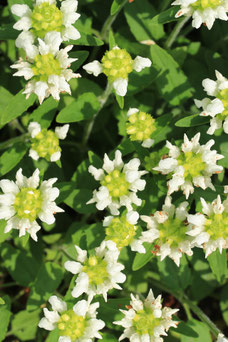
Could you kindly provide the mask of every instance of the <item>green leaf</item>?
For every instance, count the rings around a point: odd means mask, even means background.
[[[197,332],[192,329],[190,325],[191,323],[189,325],[189,322],[186,323],[182,321],[180,321],[177,327],[178,328],[173,329],[173,331],[185,336],[194,337],[194,338],[199,336]]]
[[[209,117],[204,117],[199,115],[199,114],[195,114],[183,118],[179,120],[175,123],[175,126],[180,127],[192,127],[206,124],[211,121]]]
[[[24,143],[17,143],[10,147],[1,155],[0,160],[0,174],[1,178],[3,176],[13,169],[21,160],[24,156],[28,149],[28,146]]]
[[[116,95],[116,99],[118,104],[121,109],[125,108],[124,107],[124,96],[122,96]]]
[[[184,255],[182,257],[184,261],[181,260],[181,262],[180,267],[177,266],[172,259],[166,257],[163,261],[157,260],[158,267],[160,274],[161,280],[162,278],[163,283],[167,285],[167,287],[173,290],[183,289],[184,290],[191,282],[191,272],[187,262]]]
[[[0,125],[3,126],[12,120],[18,117],[24,113],[30,106],[32,106],[36,99],[37,98],[35,94],[31,94],[29,98],[26,101],[25,95],[21,93],[24,91],[22,89],[20,92],[16,94],[4,109],[0,117]]]
[[[140,269],[148,263],[153,257],[152,251],[153,249],[153,244],[148,243],[144,243],[144,246],[146,250],[146,252],[145,254],[137,253],[133,261],[132,268],[133,271],[136,271]]]
[[[207,259],[208,259],[209,264],[212,271],[219,283],[224,283],[227,273],[227,259],[226,250],[223,249],[222,253],[220,253],[218,249],[217,250],[209,255]]]
[[[33,282],[36,277],[39,267],[40,266],[36,259],[31,257],[31,255],[24,251],[22,251],[13,247],[9,243],[4,242],[1,246],[1,256],[3,260],[3,265],[8,271],[14,280],[20,285],[24,286],[28,286],[32,282]]]
[[[4,233],[5,228],[6,224],[6,220],[0,220],[0,243],[4,242],[5,240],[9,238],[10,234],[10,232],[8,233]]]
[[[29,312],[25,310],[21,311],[15,315],[12,321],[12,328],[11,330],[13,335],[17,336],[21,341],[35,340],[36,332],[40,318],[41,309],[39,309],[32,312]]]
[[[87,51],[74,51],[69,53],[70,58],[77,58],[77,60],[71,64],[71,68],[74,72],[82,65],[89,55],[89,52]]]
[[[13,96],[8,90],[1,86],[0,87],[0,108],[1,112],[3,111],[8,104],[13,98]]]
[[[157,70],[159,74],[155,81],[159,90],[167,102],[174,106],[178,105],[184,101],[192,96],[192,89],[190,84],[187,78],[176,62],[168,52],[157,45],[155,44],[150,47],[151,56],[153,65]]]
[[[101,40],[97,38],[91,34],[83,33],[85,32],[80,31],[81,36],[82,37],[77,40],[71,40],[66,44],[69,45],[75,45],[92,46],[100,46],[104,44],[105,43]]]
[[[147,0],[142,0],[138,1],[135,1],[126,5],[124,9],[124,13],[128,24],[132,33],[135,37],[137,41],[149,40],[153,38],[157,40],[163,37],[165,33],[164,34],[163,26],[151,20],[154,15],[156,15],[156,12],[152,4]]]
[[[171,22],[176,21],[179,19],[175,18],[176,11],[177,12],[176,8],[172,7],[167,10],[160,13],[152,18],[151,22],[155,24],[165,24]]]
[[[110,28],[109,35],[109,50],[112,50],[116,45],[115,39],[114,36],[113,32]]]
[[[12,24],[8,24],[6,25],[2,25],[0,28],[0,40],[6,40],[13,39],[13,40],[17,38],[18,34],[18,31],[14,30],[12,26]]]
[[[7,296],[2,297],[4,298],[0,298],[1,299],[0,314],[0,341],[3,341],[5,338],[7,332],[10,319],[11,314],[10,307],[10,298]]]
[[[59,331],[60,330],[56,329],[52,331],[51,331],[48,336],[46,340],[44,341],[47,342],[54,342],[58,341],[59,335]]]
[[[224,320],[228,326],[228,284],[226,284],[222,289],[221,293],[220,302],[220,306],[221,310]]]
[[[197,333],[198,337],[194,337],[194,342],[210,342],[212,341],[210,333],[210,330],[207,325],[194,319],[193,319],[187,323],[189,327],[190,327]],[[181,342],[193,342],[192,336],[190,337],[183,335],[181,335]]]
[[[110,13],[112,16],[116,14],[118,12],[122,5],[125,1],[126,0],[114,0],[111,7]]]
[[[3,298],[0,297],[0,305],[1,305],[5,304],[5,300],[4,302]]]
[[[60,123],[79,122],[79,121],[91,119],[97,112],[100,106],[100,104],[95,94],[94,94],[90,92],[82,94],[77,100],[76,100],[66,107],[61,110],[56,119],[56,121]]]
[[[53,97],[50,97],[44,101],[37,109],[35,109],[29,117],[29,121],[31,122],[33,121],[38,122],[41,126],[43,128],[48,128],[50,125],[56,113],[59,102],[53,99]]]
[[[118,342],[118,338],[113,335],[109,333],[104,333],[102,334],[101,332],[102,336],[102,342]]]
[[[49,298],[53,294],[60,284],[62,280],[64,271],[58,264],[51,262],[47,262],[41,266],[37,275],[36,279],[31,287],[31,290],[27,304],[27,310],[32,311],[36,309],[46,302]]]
[[[94,205],[90,204],[90,205],[85,204],[92,198],[92,194],[91,190],[85,189],[78,189],[76,188],[76,184],[72,182],[65,182],[57,184],[59,189],[60,189],[61,196],[59,200],[63,201],[66,204],[77,212],[82,213],[82,214],[96,212],[97,210]]]
[[[129,305],[130,299],[131,298],[123,298],[113,299],[109,298],[107,303],[103,301],[101,301],[100,306],[99,310],[98,308],[99,318],[106,322],[106,326],[113,329],[113,325],[112,322],[120,319],[123,318],[123,314],[120,311],[120,309],[124,310],[126,305]]]

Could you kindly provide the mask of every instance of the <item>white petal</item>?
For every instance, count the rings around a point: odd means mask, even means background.
[[[120,79],[116,79],[113,83],[113,86],[115,90],[117,95],[121,96],[125,96],[127,92],[128,81],[126,79],[118,78]]]
[[[51,305],[53,310],[60,312],[66,311],[67,309],[67,304],[62,300],[56,296],[51,296],[48,301]]]
[[[29,126],[28,127],[28,131],[33,139],[34,137],[35,139],[35,137],[39,132],[40,134],[41,128],[41,127],[39,123],[37,122],[30,122]]]
[[[58,138],[63,140],[64,139],[66,138],[70,125],[68,124],[65,125],[61,127],[57,127],[55,128],[55,132]]]
[[[64,266],[66,270],[74,274],[75,274],[79,273],[82,269],[83,266],[78,262],[72,261],[68,261],[64,263]]]
[[[146,67],[150,67],[152,63],[150,59],[149,58],[145,58],[138,56],[137,56],[134,61],[133,64],[133,69],[138,72],[139,72]]]
[[[102,65],[99,61],[96,60],[83,66],[83,69],[86,70],[87,73],[92,74],[95,76],[97,76],[101,73],[103,72]]]

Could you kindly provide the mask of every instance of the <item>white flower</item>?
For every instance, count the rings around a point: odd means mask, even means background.
[[[113,241],[103,241],[99,247],[95,248],[95,254],[92,256],[87,256],[87,251],[82,250],[77,246],[75,246],[78,254],[77,262],[73,261],[67,261],[64,266],[69,271],[74,274],[78,274],[76,281],[76,284],[72,292],[72,297],[78,298],[81,294],[86,293],[88,297],[90,303],[94,296],[98,294],[102,294],[106,302],[107,300],[107,292],[111,289],[115,288],[121,290],[121,288],[117,283],[122,283],[126,281],[126,276],[121,272],[124,268],[124,266],[117,262],[119,255],[119,251]]]
[[[18,229],[20,238],[28,232],[35,241],[37,241],[37,236],[36,234],[41,228],[36,221],[38,218],[42,221],[48,224],[53,224],[55,220],[54,214],[58,212],[63,212],[63,210],[56,205],[54,201],[59,195],[59,189],[51,186],[56,182],[57,178],[52,178],[46,181],[44,181],[39,185],[40,181],[39,176],[39,171],[37,168],[32,176],[28,178],[22,175],[22,169],[19,169],[16,174],[16,182],[5,179],[0,181],[0,186],[3,193],[0,197],[0,219],[4,219],[8,222],[5,228],[5,233],[9,232],[12,229]]]
[[[145,58],[138,56],[133,60],[129,54],[125,49],[121,49],[116,46],[111,50],[106,52],[101,61],[101,63],[96,60],[83,66],[84,69],[90,74],[97,76],[102,72],[108,77],[108,81],[113,87],[117,95],[121,96],[125,96],[127,92],[128,80],[128,75],[134,70],[137,72],[139,72],[146,67],[151,67],[151,59]]]
[[[144,112],[140,111],[136,108],[130,108],[127,113],[128,119],[127,123],[126,124],[126,130],[127,132],[130,136],[130,140],[142,142],[142,146],[148,148],[149,148],[153,145],[154,141],[151,137],[152,133],[156,130],[155,119],[153,119],[151,115]]]
[[[161,342],[164,340],[159,336],[167,336],[167,332],[171,326],[172,327],[177,328],[177,322],[172,320],[172,315],[176,313],[180,309],[173,309],[166,307],[162,308],[161,300],[162,299],[160,294],[156,299],[154,296],[152,290],[150,290],[147,297],[144,302],[139,299],[138,294],[135,298],[131,293],[131,300],[130,305],[131,307],[128,311],[124,310],[120,310],[125,316],[122,320],[114,322],[114,324],[120,325],[125,328],[123,333],[119,339],[120,341],[126,338],[133,342]]]
[[[107,155],[104,156],[104,163],[101,169],[98,169],[91,165],[88,170],[101,185],[98,190],[94,190],[93,197],[87,204],[96,203],[97,210],[104,210],[107,206],[110,210],[112,215],[119,215],[119,209],[122,205],[126,207],[128,211],[132,211],[132,204],[140,206],[142,202],[136,195],[137,191],[141,191],[145,189],[146,181],[141,179],[141,176],[147,173],[147,171],[139,171],[140,161],[138,158],[134,158],[124,165],[121,152],[118,149],[115,153],[115,158],[112,162]]]
[[[102,337],[99,332],[99,330],[104,329],[105,323],[101,320],[96,319],[97,311],[96,311],[99,306],[98,302],[91,304],[85,300],[81,300],[74,305],[72,309],[67,309],[67,304],[56,296],[51,296],[49,299],[49,303],[50,303],[53,311],[50,311],[46,308],[43,309],[45,317],[41,319],[38,325],[39,327],[50,331],[57,328],[60,338],[59,336],[58,342],[92,342],[96,338],[101,339]]]
[[[126,214],[123,214],[119,217],[108,216],[104,218],[103,224],[106,229],[106,240],[110,240],[116,243],[117,248],[121,249],[122,248],[129,245],[132,251],[135,251],[139,253],[145,253],[146,251],[143,245],[143,243],[139,238],[136,238],[137,231],[139,227],[137,226],[137,222],[140,215],[135,211],[131,211]]]
[[[214,140],[210,140],[204,145],[199,145],[200,133],[197,133],[190,141],[185,133],[184,138],[184,142],[181,146],[181,149],[167,141],[166,146],[169,150],[169,158],[162,159],[154,169],[165,175],[171,173],[172,177],[168,182],[168,194],[170,194],[181,189],[187,198],[194,192],[194,186],[204,189],[208,187],[215,191],[215,189],[211,181],[211,176],[222,171],[223,167],[216,164],[218,160],[219,160],[225,157],[217,153],[217,150],[209,150],[214,144]]]
[[[215,81],[208,78],[203,80],[202,84],[205,90],[209,96],[213,96],[216,97],[212,100],[208,98],[205,98],[201,101],[195,99],[195,103],[198,108],[202,107],[203,109],[200,115],[203,116],[211,116],[212,118],[210,121],[210,127],[207,132],[209,134],[214,134],[215,131],[223,126],[224,132],[228,135],[228,79],[226,78],[220,73],[216,69],[215,73],[218,80]]]
[[[222,203],[220,196],[218,195],[217,199],[216,199],[211,203],[207,203],[202,197],[201,200],[203,214],[198,213],[194,215],[188,215],[188,220],[191,225],[191,230],[187,234],[193,237],[193,244],[198,247],[202,247],[205,251],[205,255],[206,257],[217,249],[222,253],[222,250],[228,248],[228,198]]]
[[[12,13],[20,18],[13,26],[15,30],[23,31],[16,40],[16,47],[25,49],[26,54],[30,55],[30,50],[37,38],[45,38],[45,35],[50,32],[59,32],[61,36],[61,41],[67,41],[70,39],[76,40],[80,38],[80,34],[76,28],[73,25],[80,16],[77,12],[78,0],[62,0],[60,10],[56,5],[56,0],[43,0],[45,1],[35,0],[35,1],[32,11],[26,4],[16,4],[11,7]]]
[[[72,46],[68,46],[63,49],[59,50],[61,42],[60,32],[51,32],[46,34],[44,40],[38,38],[39,44],[38,49],[35,45],[27,55],[26,61],[21,59],[15,64],[10,67],[18,70],[13,76],[23,76],[28,82],[23,93],[26,94],[26,99],[34,92],[38,97],[41,104],[44,99],[50,95],[52,95],[54,99],[59,100],[60,98],[59,93],[64,92],[71,94],[71,91],[68,82],[71,78],[81,77],[79,74],[74,74],[72,70],[67,68],[77,59],[67,57],[68,53],[72,48]]]
[[[28,130],[31,136],[31,142],[32,144],[29,152],[29,156],[35,160],[37,160],[41,157],[45,158],[49,161],[54,162],[60,159],[61,155],[61,149],[59,145],[59,139],[65,139],[69,128],[69,123],[61,127],[56,127],[55,132],[46,129],[42,129],[39,123],[35,122],[31,122],[28,127]]]
[[[164,204],[161,211],[156,211],[154,215],[150,216],[141,215],[141,219],[147,223],[147,231],[143,232],[141,239],[144,242],[155,243],[154,248],[156,249],[152,252],[156,255],[161,256],[161,261],[168,256],[173,259],[177,266],[179,266],[182,253],[185,253],[190,256],[193,254],[192,249],[192,238],[186,235],[189,229],[190,229],[188,223],[186,220],[188,213],[187,209],[188,205],[188,202],[183,202],[176,208],[171,202],[171,197],[167,196]]]
[[[228,11],[228,0],[207,0],[209,1],[201,0],[175,0],[171,5],[180,5],[181,9],[176,13],[175,17],[179,17],[183,15],[188,17],[193,16],[192,26],[198,29],[204,23],[210,31],[214,23],[215,19],[219,19],[227,21],[228,19],[226,12]]]
[[[217,342],[228,342],[228,339],[223,335],[225,334],[220,333],[218,336]]]

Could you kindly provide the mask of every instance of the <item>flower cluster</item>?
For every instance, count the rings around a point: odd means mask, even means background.
[[[50,331],[57,328],[60,336],[58,340],[60,342],[80,342],[91,341],[95,338],[102,339],[102,337],[99,333],[99,330],[103,329],[105,323],[101,320],[96,319],[97,313],[97,309],[99,306],[98,302],[91,304],[85,300],[81,300],[74,305],[72,309],[67,309],[67,303],[62,300],[56,296],[51,296],[49,299],[49,304],[50,302],[53,311],[50,311],[46,308],[43,309],[45,317],[41,319],[39,323],[39,327]]]
[[[81,76],[75,73],[68,67],[78,59],[73,58],[69,58],[68,53],[72,48],[70,45],[60,50],[61,43],[70,39],[76,39],[80,38],[80,34],[73,25],[80,15],[76,13],[78,2],[77,0],[66,0],[62,1],[60,9],[56,6],[56,0],[36,0],[31,10],[26,4],[16,4],[11,7],[12,13],[21,18],[15,23],[14,28],[21,31],[16,41],[16,47],[24,49],[26,55],[25,59],[20,58],[18,62],[10,67],[18,70],[13,76],[22,76],[29,81],[26,85],[24,93],[27,98],[33,93],[37,94],[40,104],[47,96],[52,95],[54,99],[59,100],[59,94],[63,92],[71,94],[70,87],[68,82],[73,78]]]
[[[103,167],[99,169],[91,165],[89,171],[97,181],[100,181],[101,187],[93,192],[93,198],[87,204],[96,203],[97,210],[104,210],[107,206],[110,210],[112,215],[118,215],[120,206],[125,206],[129,212],[133,209],[132,205],[140,206],[142,202],[137,196],[137,191],[143,191],[147,182],[140,177],[147,173],[147,171],[139,171],[140,161],[138,158],[134,158],[124,165],[121,152],[118,149],[115,153],[115,157],[112,162],[105,153]]]
[[[177,18],[183,15],[189,17],[193,17],[192,27],[199,28],[204,23],[210,31],[215,21],[215,19],[219,19],[227,21],[228,17],[226,13],[228,12],[228,0],[175,0],[171,5],[180,5],[181,9],[175,14]]]
[[[203,116],[209,116],[213,119],[210,120],[210,127],[207,132],[208,134],[212,135],[215,131],[223,126],[223,129],[226,134],[228,134],[228,79],[224,77],[221,73],[216,70],[215,72],[217,79],[216,81],[212,80],[208,78],[203,80],[202,84],[207,95],[215,97],[212,101],[210,98],[205,98],[201,100],[195,100],[195,103],[198,108],[202,108],[203,110],[200,115]]]
[[[117,262],[119,255],[119,251],[117,248],[115,243],[111,241],[103,241],[100,246],[95,249],[95,254],[87,257],[87,251],[81,249],[77,246],[75,246],[78,254],[77,258],[77,262],[73,261],[67,261],[65,264],[65,268],[69,271],[74,274],[78,274],[76,281],[76,285],[72,292],[72,297],[78,298],[81,294],[86,293],[90,302],[96,294],[102,294],[105,300],[107,301],[107,293],[110,289],[115,288],[121,290],[121,288],[117,283],[122,283],[126,280],[126,276],[121,272],[124,268],[124,266]]]
[[[156,130],[155,119],[153,119],[151,115],[144,112],[140,111],[136,108],[130,108],[128,112],[127,111],[128,120],[126,126],[126,130],[129,135],[131,140],[133,141],[137,141],[142,142],[142,146],[148,148],[152,146],[154,142],[154,141],[151,137],[152,133]]]
[[[217,166],[217,161],[225,157],[223,155],[217,154],[216,150],[209,150],[215,143],[213,139],[209,141],[204,145],[200,145],[199,141],[200,137],[200,133],[197,133],[190,141],[185,133],[184,138],[184,142],[181,146],[181,149],[167,141],[166,145],[169,150],[169,154],[167,158],[162,159],[154,169],[165,175],[169,174],[173,177],[168,182],[168,194],[170,194],[181,189],[187,198],[194,192],[194,186],[204,189],[208,187],[215,191],[214,186],[211,181],[211,176],[222,171],[223,167],[218,165]]]
[[[192,249],[193,245],[192,242],[192,238],[188,237],[188,232],[190,229],[188,221],[186,220],[188,216],[187,208],[188,206],[188,202],[183,202],[176,208],[171,202],[171,197],[167,196],[164,204],[161,211],[156,211],[153,216],[148,216],[142,215],[141,219],[147,223],[147,231],[143,232],[142,235],[141,240],[145,242],[155,243],[155,249],[154,254],[161,256],[161,260],[168,256],[179,266],[182,253],[186,253],[186,254],[191,256],[193,254]]]
[[[103,72],[107,77],[109,82],[113,87],[117,95],[121,96],[125,96],[127,92],[128,80],[128,75],[134,70],[137,72],[139,72],[146,67],[151,67],[151,59],[145,58],[138,56],[133,60],[130,55],[125,49],[120,49],[117,45],[111,50],[106,52],[101,61],[101,63],[96,60],[83,66],[87,73],[97,76]]]
[[[41,157],[46,159],[49,161],[54,162],[60,159],[61,155],[61,149],[59,145],[59,139],[65,139],[69,128],[68,124],[61,127],[56,127],[54,132],[45,128],[42,129],[39,123],[35,122],[31,122],[28,127],[28,130],[31,136],[31,147],[29,152],[29,156],[35,160],[37,160]]]
[[[0,186],[3,193],[0,197],[0,219],[8,220],[5,229],[5,234],[14,228],[19,230],[19,236],[23,236],[28,232],[35,241],[37,241],[37,237],[36,233],[41,229],[40,225],[35,221],[39,218],[42,221],[48,224],[53,224],[55,220],[54,214],[58,212],[63,212],[63,210],[56,205],[54,201],[59,195],[59,189],[51,186],[56,182],[57,178],[52,178],[46,181],[40,182],[39,175],[39,171],[37,168],[30,178],[23,176],[22,169],[19,169],[16,174],[16,182],[5,179],[0,180]]]
[[[128,338],[132,342],[142,342],[146,341],[150,342],[154,342],[158,341],[161,342],[164,340],[159,336],[165,336],[170,327],[177,328],[177,322],[172,320],[172,315],[179,311],[178,309],[171,309],[167,307],[162,308],[161,299],[160,294],[156,299],[154,296],[152,290],[150,290],[147,297],[144,302],[140,300],[138,296],[131,295],[131,300],[130,304],[131,308],[127,311],[122,309],[121,312],[126,316],[120,321],[113,322],[118,325],[120,325],[125,328],[123,333],[120,337],[119,341]]]

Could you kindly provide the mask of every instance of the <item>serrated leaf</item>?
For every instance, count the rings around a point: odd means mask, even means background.
[[[176,62],[168,52],[155,44],[150,47],[151,58],[154,66],[157,70],[159,74],[155,80],[155,82],[157,85],[158,89],[163,96],[170,104],[174,106],[178,105],[192,96],[192,89],[190,84],[187,78]]]
[[[137,253],[133,261],[132,268],[133,271],[136,271],[140,269],[148,263],[153,257],[152,251],[153,249],[153,244],[149,243],[144,243],[144,246],[146,250],[146,253]]]
[[[32,285],[31,290],[27,304],[27,311],[31,311],[35,310],[45,303],[58,287],[62,280],[64,271],[58,264],[51,262],[47,262],[41,266],[37,275],[36,279]]]
[[[227,259],[226,250],[223,249],[222,253],[220,253],[218,249],[217,250],[209,255],[208,258],[207,257],[211,269],[213,273],[216,277],[217,281],[222,284],[225,281],[227,273]]]
[[[163,38],[164,34],[163,26],[160,24],[152,22],[152,16],[157,14],[152,4],[147,0],[141,0],[139,1],[135,1],[126,5],[124,9],[124,13],[129,26],[132,33],[138,41],[149,40],[153,38],[158,39]]]
[[[2,297],[4,298],[0,298],[1,302],[0,303],[1,304],[0,309],[0,341],[3,341],[5,338],[7,331],[10,319],[11,314],[10,307],[10,298],[7,296]]]
[[[61,123],[78,122],[83,120],[87,120],[93,117],[94,114],[96,114],[100,106],[100,104],[95,94],[89,92],[83,94],[73,102],[66,107],[61,110],[56,119],[57,122]]]
[[[211,121],[209,117],[204,117],[199,115],[199,114],[195,114],[183,118],[179,120],[175,123],[175,126],[180,127],[192,127],[206,124]]]
[[[50,97],[44,101],[37,109],[35,109],[29,117],[29,121],[31,122],[33,121],[38,122],[41,126],[43,128],[48,128],[50,125],[56,113],[59,102],[53,99],[53,97]]]
[[[21,93],[24,91],[22,90],[14,96],[9,103],[4,109],[0,117],[0,126],[3,126],[12,120],[18,117],[24,113],[30,106],[32,106],[36,99],[37,98],[35,94],[31,94],[29,98],[26,101],[25,95]]]
[[[17,143],[10,147],[1,155],[0,160],[0,177],[4,176],[6,174],[10,171],[19,163],[26,153],[28,149],[28,146],[24,143]]]

